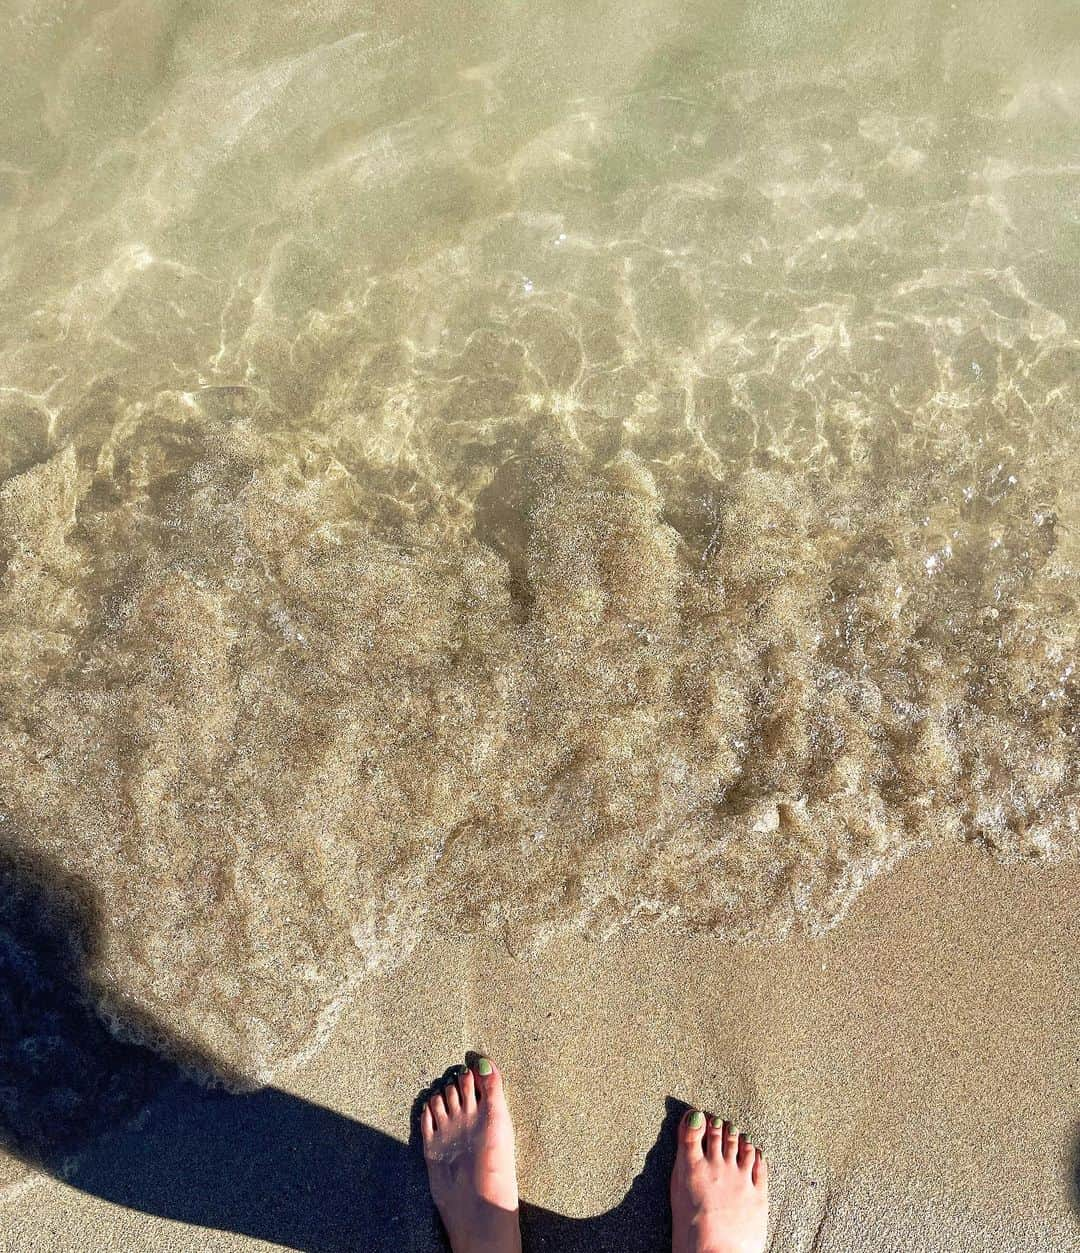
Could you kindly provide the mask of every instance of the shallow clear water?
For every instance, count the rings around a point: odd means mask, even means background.
[[[357,974],[401,962],[425,927],[486,933],[518,952],[570,927],[600,936],[637,919],[760,941],[836,923],[866,883],[918,845],[972,840],[1004,859],[1078,856],[1080,480],[1080,46],[1073,4],[528,4],[9,2],[0,16],[0,826],[5,850],[82,880],[98,914],[90,974],[101,1011],[254,1078],[314,1043]]]

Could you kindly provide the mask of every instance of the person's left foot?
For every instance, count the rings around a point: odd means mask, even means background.
[[[421,1132],[431,1193],[450,1240],[453,1253],[521,1253],[513,1130],[499,1072],[488,1058],[479,1058],[471,1068],[463,1067],[429,1098],[421,1114]]]

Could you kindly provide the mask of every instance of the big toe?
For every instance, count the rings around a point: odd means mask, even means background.
[[[502,1077],[494,1062],[488,1056],[478,1056],[470,1068],[473,1074],[476,1094],[478,1103],[501,1103],[504,1099]]]
[[[702,1156],[706,1119],[704,1113],[699,1110],[688,1110],[684,1115],[679,1125],[678,1142],[678,1156],[691,1160],[696,1160]]]

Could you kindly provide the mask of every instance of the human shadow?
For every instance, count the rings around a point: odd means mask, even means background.
[[[92,898],[87,886],[24,852],[0,848],[0,1145],[24,1161],[98,1198],[158,1217],[247,1236],[310,1253],[428,1251],[445,1247],[429,1196],[417,1135],[418,1096],[408,1143],[275,1087],[240,1095],[204,1086],[154,1050],[116,1039],[94,1011],[85,973],[98,935]],[[622,1203],[601,1216],[577,1220],[528,1203],[522,1206],[523,1231],[531,1248],[644,1253],[671,1247],[666,1187],[674,1151],[674,1126],[686,1106],[669,1098],[661,1135]],[[232,1081],[209,1061],[186,1055],[188,1064]],[[142,1021],[139,1032],[154,1032],[154,1024]]]

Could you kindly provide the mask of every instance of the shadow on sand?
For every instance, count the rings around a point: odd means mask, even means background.
[[[88,1006],[83,972],[97,935],[92,898],[86,887],[38,861],[0,849],[0,1144],[22,1159],[97,1197],[156,1216],[235,1233],[314,1253],[362,1249],[400,1253],[445,1248],[429,1198],[416,1133],[416,1103],[408,1145],[350,1118],[274,1088],[237,1096],[200,1087],[152,1050],[118,1041]],[[523,1225],[531,1248],[628,1252],[669,1248],[667,1185],[673,1150],[673,1127],[685,1106],[669,1098],[659,1140],[620,1206],[594,1219],[576,1220],[537,1207],[523,1206]]]

